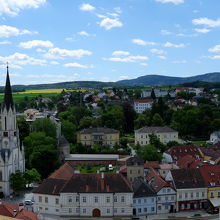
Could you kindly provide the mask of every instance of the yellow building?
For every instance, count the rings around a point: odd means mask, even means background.
[[[144,145],[148,145],[150,143],[150,139],[149,135],[151,134],[155,134],[163,144],[167,144],[168,142],[173,141],[179,142],[178,135],[178,131],[176,131],[170,128],[165,126],[166,127],[144,127],[137,130],[135,130],[135,142],[136,146],[138,144],[142,146]]]
[[[103,145],[110,145],[112,146],[117,145],[119,144],[120,132],[117,130],[104,127],[100,127],[98,128],[90,128],[84,129],[78,132],[77,135],[77,143],[82,143],[82,144],[87,146],[91,146],[97,143]]]

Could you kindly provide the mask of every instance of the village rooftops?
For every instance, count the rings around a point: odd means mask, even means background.
[[[172,175],[175,187],[177,188],[175,189],[179,189],[196,188],[205,188],[205,183],[199,169],[191,168],[193,169],[181,169],[175,170],[175,169],[170,171]]]
[[[143,127],[137,130],[134,131],[137,133],[155,133],[153,134],[158,133],[166,133],[173,132],[177,132],[177,131],[173,129],[166,126],[162,127],[149,127],[145,126],[147,127]]]
[[[144,160],[136,156],[132,156],[134,157],[130,157],[130,158],[126,160],[126,165],[129,166],[143,166],[144,168]]]
[[[81,134],[108,134],[119,133],[119,132],[118,130],[104,127],[100,127],[96,128],[90,128],[84,129],[78,132]]]

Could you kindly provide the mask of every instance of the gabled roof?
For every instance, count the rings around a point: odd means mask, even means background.
[[[211,158],[211,160],[214,161],[220,157],[220,142],[217,143],[209,147],[200,147],[201,152],[206,156],[212,157]]]
[[[171,170],[171,172],[176,189],[180,189],[195,188],[205,188],[205,183],[199,169],[191,168],[193,169],[185,169]]]
[[[129,166],[144,166],[144,160],[136,156],[133,156],[129,158],[126,160],[126,165]]]
[[[149,174],[146,178],[151,187],[157,192],[158,192],[164,187],[172,187],[173,189],[172,185],[171,185],[167,182],[161,178],[157,171],[152,168],[150,168],[150,170]]]
[[[119,132],[118,130],[104,127],[99,127],[97,128],[87,128],[80,131],[78,132],[81,134],[86,134],[99,133],[110,134],[115,133],[119,133]]]
[[[154,127],[149,127],[145,126],[147,127],[143,127],[135,131],[137,133],[155,133],[153,134],[158,133],[164,133],[173,132],[177,132],[177,131],[173,129],[166,126]]]
[[[138,178],[133,182],[132,187],[134,192],[134,196],[133,196],[134,198],[143,197],[149,197],[156,196],[156,193],[151,186],[142,179],[140,178]]]
[[[199,168],[202,176],[204,180],[205,184],[207,187],[216,186],[220,186],[220,165],[204,165]]]
[[[120,174],[115,174],[105,173],[103,177],[101,176],[104,174],[74,174],[72,177],[65,185],[62,189],[61,192],[66,193],[71,193],[75,192],[82,193],[103,193],[124,192],[132,192],[131,186],[130,185],[126,178],[125,178]]]
[[[181,168],[198,168],[202,162],[201,160],[197,160],[196,158],[191,155],[186,155],[184,156],[177,161],[177,165]]]
[[[165,151],[165,153],[166,153],[170,155],[171,155],[171,156],[174,161],[177,161],[183,157],[187,155],[190,155],[199,160],[200,158],[201,160],[201,155],[198,147],[194,145],[181,145],[179,146],[174,146]]]
[[[147,161],[149,162],[145,162],[144,167],[146,169],[151,169],[149,168],[158,169],[160,168],[160,165],[158,161]]]
[[[1,215],[18,219],[29,220],[38,220],[37,216],[38,215],[33,212],[24,209],[20,209],[20,212],[19,210],[19,206],[11,203],[5,202],[1,202],[0,205],[0,216]],[[0,217],[0,219],[2,219],[1,216]]]

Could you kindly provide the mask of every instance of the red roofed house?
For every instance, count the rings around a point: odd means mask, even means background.
[[[19,206],[11,203],[5,202],[0,202],[0,215],[9,217],[17,219],[30,220],[38,220],[37,214],[36,214],[33,212],[25,210],[22,206]],[[1,216],[0,218],[1,220]]]
[[[35,203],[34,204],[34,210],[39,210],[41,213],[52,214],[60,216],[95,217],[128,216],[132,216],[132,204],[133,194],[132,189],[127,179],[120,174],[103,174],[105,173],[97,174],[79,174],[71,173],[71,169],[70,165],[66,163],[57,171],[42,183],[38,188],[33,191]]]
[[[194,157],[194,158],[198,160],[202,159],[202,156],[200,152],[198,147],[194,145],[181,145],[179,146],[174,146],[165,151],[163,154],[164,161],[172,163],[176,162],[186,155],[190,155]]]
[[[198,168],[201,164],[202,166],[202,161],[197,159],[191,155],[186,155],[184,156],[177,161],[177,165],[181,168]]]
[[[156,191],[157,195],[157,214],[166,213],[175,212],[176,208],[176,192],[173,186],[161,178],[158,172],[151,168],[148,176],[146,177],[147,181],[154,190]]]

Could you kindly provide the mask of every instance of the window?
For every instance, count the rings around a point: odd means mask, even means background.
[[[48,197],[45,197],[45,203],[48,203]]]
[[[121,202],[125,202],[125,197],[123,196],[121,196]]]
[[[167,191],[169,194],[171,190],[169,189],[167,189]]]
[[[182,199],[182,194],[179,194],[179,199]]]
[[[141,203],[141,199],[138,199],[138,203],[140,204]]]
[[[121,210],[121,213],[124,213],[125,211],[123,207]]]
[[[141,211],[141,208],[138,208],[138,213],[141,213],[142,209]]]
[[[48,209],[49,208],[45,208],[46,212]]]
[[[83,197],[82,199],[85,204],[86,202],[86,197]]]
[[[152,197],[151,202],[154,202],[154,198],[153,199]]]
[[[193,198],[193,192],[191,192],[191,198]]]
[[[188,193],[185,193],[185,198],[188,198]]]
[[[110,213],[110,209],[107,209],[107,213]]]
[[[132,174],[132,170],[130,170],[130,174]]]
[[[59,212],[59,209],[57,209],[54,211]]]
[[[117,196],[114,196],[114,202],[117,202]],[[135,200],[134,199],[134,201],[135,201]]]
[[[147,203],[147,199],[144,199],[144,203]]]
[[[159,196],[157,200],[160,201],[161,201],[161,198]]]
[[[210,194],[212,199],[213,197],[214,199],[214,193],[212,192]]]
[[[169,207],[168,205],[165,205],[165,206],[166,211]]]
[[[76,196],[76,202],[79,202],[79,196]]]
[[[96,203],[98,203],[98,198],[99,197],[95,196],[94,201]]]
[[[168,199],[167,195],[165,198],[166,202]]]
[[[134,205],[136,202],[135,198],[133,201]]]
[[[109,203],[110,203],[110,197],[106,197],[106,202]]]
[[[69,208],[69,213],[72,213],[72,208]]]
[[[80,211],[80,209],[78,208],[76,208],[76,213],[79,213]]]
[[[220,192],[218,192],[218,197],[220,197]]]
[[[140,170],[138,168],[138,174],[140,174]]]
[[[42,202],[42,196],[39,196],[39,202]]]
[[[3,132],[3,136],[5,137],[8,137],[8,132]]]
[[[57,197],[55,200],[56,205],[57,204],[59,204],[59,199]]]
[[[117,213],[117,208],[114,208],[114,213]]]
[[[72,196],[69,196],[68,198],[68,202],[71,203],[72,203]]]
[[[158,206],[158,210],[161,210],[161,206]]]
[[[83,209],[83,213],[85,214],[86,213],[86,209]]]
[[[205,193],[203,191],[202,193],[202,197],[205,197]]]
[[[44,208],[40,207],[39,206],[39,210],[42,210]]]
[[[171,196],[171,200],[174,200],[174,196]]]
[[[196,196],[198,199],[199,195],[199,192],[196,192]]]
[[[144,208],[144,212],[147,212],[147,208]]]
[[[151,208],[152,213],[155,209],[154,207],[151,207]]]

